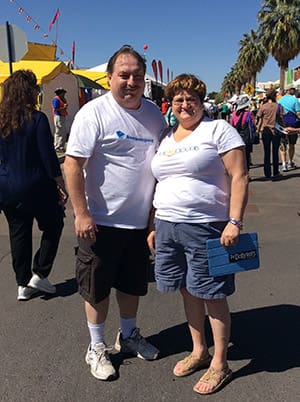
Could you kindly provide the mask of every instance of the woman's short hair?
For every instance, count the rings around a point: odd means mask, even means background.
[[[202,103],[206,95],[206,84],[202,80],[198,79],[195,75],[184,73],[177,76],[171,81],[168,84],[164,91],[165,97],[171,101],[177,93],[183,90],[196,94],[199,98]]]

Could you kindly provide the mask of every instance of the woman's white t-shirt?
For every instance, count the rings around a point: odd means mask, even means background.
[[[230,179],[226,172],[220,154],[230,150],[245,145],[240,135],[230,124],[223,120],[212,120],[205,117],[198,127],[189,135],[179,142],[175,142],[172,131],[162,141],[157,152],[152,161],[152,171],[158,182],[156,188],[153,205],[156,209],[156,217],[160,219],[175,222],[185,222],[196,223],[228,220],[230,193]]]

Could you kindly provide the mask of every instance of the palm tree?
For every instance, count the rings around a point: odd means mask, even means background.
[[[239,67],[237,63],[231,68],[230,72],[225,76],[225,77],[222,84],[222,91],[226,92],[235,93],[239,96],[240,92],[242,85],[246,83],[246,80],[241,69]]]
[[[263,45],[266,49],[276,60],[280,68],[280,89],[284,89],[285,72],[288,68],[288,63],[300,53],[300,0],[265,0],[263,5],[258,14],[259,29],[260,39]]]
[[[239,41],[240,45],[239,54],[237,63],[240,70],[242,70],[242,75],[244,75],[248,83],[251,83],[255,89],[256,83],[256,74],[261,71],[267,59],[268,55],[266,50],[261,42],[260,43],[258,32],[251,30],[250,34],[244,34],[243,39]]]

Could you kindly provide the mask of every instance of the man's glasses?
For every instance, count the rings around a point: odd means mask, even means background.
[[[179,106],[181,106],[185,101],[187,105],[197,104],[198,102],[198,98],[192,97],[188,97],[184,98],[174,98],[172,101],[173,104]]]

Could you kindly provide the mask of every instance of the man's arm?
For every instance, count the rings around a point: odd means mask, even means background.
[[[85,158],[77,157],[66,155],[64,166],[64,171],[66,179],[66,182],[71,202],[73,207],[75,219],[75,231],[77,236],[83,238],[89,238],[94,239],[97,228],[89,212],[85,195],[85,182],[83,170],[83,167],[86,160]]]

